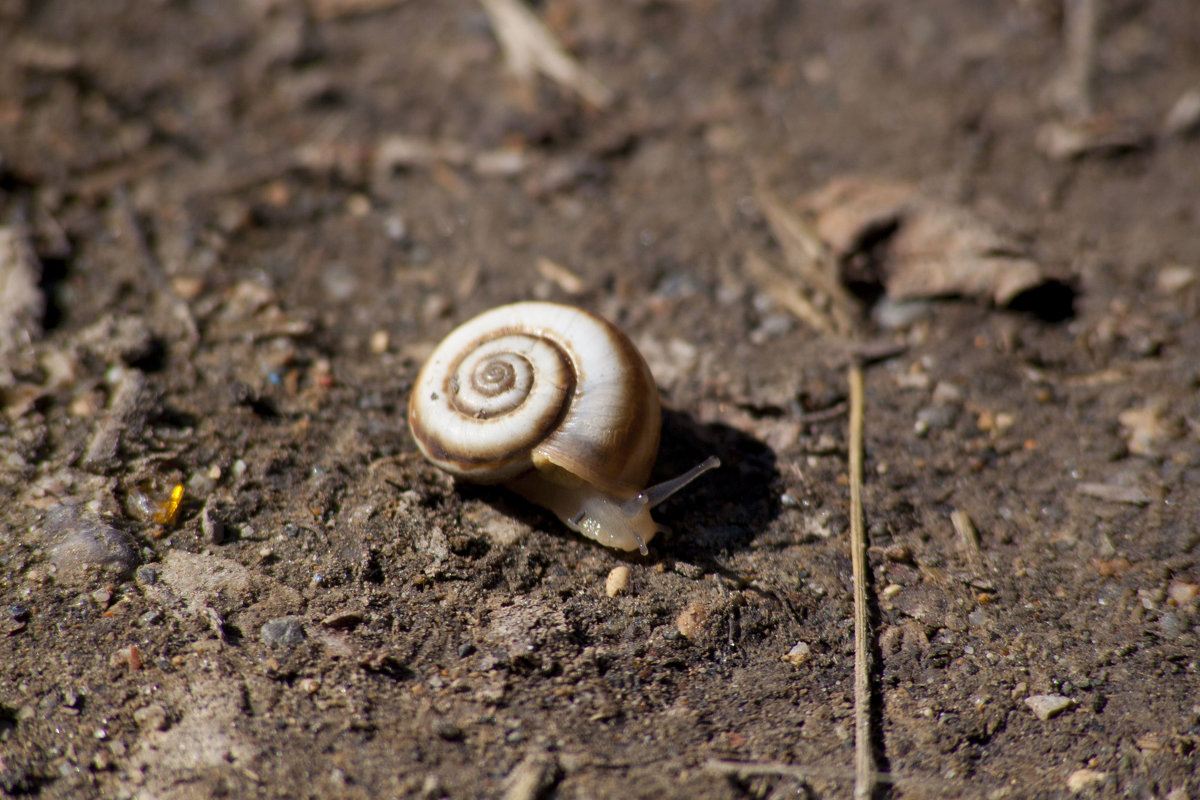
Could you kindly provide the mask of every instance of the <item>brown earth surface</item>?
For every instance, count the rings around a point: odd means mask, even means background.
[[[1178,0],[1108,0],[1082,42],[1069,34],[1088,0],[1000,2],[542,1],[535,13],[584,73],[519,79],[508,67],[493,15],[504,3],[322,0],[0,1],[0,791],[12,796],[173,798],[244,797],[772,798],[850,796],[854,761],[852,580],[848,546],[846,367],[855,348],[875,353],[866,370],[866,509],[871,575],[875,754],[893,797],[1200,797],[1200,357],[1200,5]],[[646,354],[667,408],[656,477],[668,477],[715,453],[724,464],[656,512],[669,529],[643,558],[599,547],[501,488],[464,487],[422,460],[406,429],[406,398],[425,355],[455,325],[493,305],[532,297],[576,304],[611,318]],[[988,226],[981,259],[1021,257],[1038,284],[1015,295],[948,289],[902,303],[885,265],[904,250],[918,273],[951,250],[943,231],[899,240],[908,211],[850,229],[838,265],[864,311],[839,338],[797,319],[791,292],[822,300],[792,272],[775,212],[811,222],[813,193],[846,178],[912,187],[950,219]],[[630,569],[628,589],[610,598],[605,579],[620,565]]]

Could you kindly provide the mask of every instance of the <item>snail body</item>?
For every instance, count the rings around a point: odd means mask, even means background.
[[[551,303],[522,302],[491,309],[458,327],[441,342],[420,371],[409,404],[409,425],[420,450],[433,464],[468,482],[505,485],[531,501],[551,510],[572,529],[609,547],[646,552],[646,543],[660,530],[648,510],[718,462],[714,458],[674,480],[645,489],[659,445],[661,414],[658,391],[649,368],[629,339],[608,321],[580,309]]]

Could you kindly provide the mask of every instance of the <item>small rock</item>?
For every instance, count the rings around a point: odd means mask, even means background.
[[[260,630],[260,638],[263,643],[272,647],[294,647],[302,643],[306,637],[301,619],[295,616],[285,616],[272,619],[265,623]]]
[[[136,671],[141,669],[143,665],[140,649],[135,645],[130,646],[116,650],[110,658],[110,666],[117,667],[127,667],[132,671]]]
[[[49,545],[49,560],[56,567],[58,580],[74,584],[87,583],[97,572],[102,577],[122,580],[132,573],[137,563],[136,547],[128,534],[88,516],[76,506],[61,505],[48,512],[43,527],[43,533]]]
[[[303,678],[297,682],[297,687],[303,692],[308,695],[313,695],[320,689],[321,683],[319,679],[308,677],[310,678]]]
[[[1173,604],[1181,608],[1191,606],[1200,594],[1200,584],[1174,581],[1167,587],[1167,596],[1169,601]]]
[[[1152,498],[1145,490],[1137,486],[1127,486],[1116,484],[1093,483],[1085,482],[1077,485],[1077,491],[1084,495],[1111,502],[1124,503],[1134,505],[1145,505],[1151,502]]]
[[[134,720],[140,728],[147,730],[165,730],[167,725],[167,714],[165,709],[160,704],[154,703],[137,710],[133,714]]]
[[[674,571],[682,576],[691,580],[697,580],[704,576],[704,570],[701,566],[681,561],[675,561],[673,567]]]
[[[1165,295],[1175,295],[1187,289],[1195,283],[1197,278],[1197,270],[1181,265],[1171,265],[1161,269],[1156,277],[1156,290]]]
[[[1173,433],[1172,427],[1164,418],[1165,405],[1159,401],[1142,407],[1130,408],[1118,415],[1118,420],[1123,427],[1123,435],[1130,453],[1137,455],[1155,455],[1160,443],[1172,437]]]
[[[444,720],[437,723],[434,728],[435,734],[440,738],[447,741],[461,741],[464,737],[464,732],[462,728],[456,724],[447,720]]]
[[[1077,769],[1067,778],[1067,787],[1072,793],[1076,793],[1093,784],[1101,782],[1107,777],[1107,773],[1089,769]]]
[[[1177,638],[1183,632],[1184,628],[1177,614],[1172,611],[1166,611],[1159,620],[1159,626],[1162,633],[1166,638],[1171,639]]]
[[[939,381],[935,387],[932,394],[932,400],[935,405],[952,405],[961,403],[964,395],[963,390],[957,385],[948,381]]]
[[[374,354],[381,355],[387,352],[389,344],[389,333],[385,330],[381,329],[374,332],[371,336],[369,342],[370,351]]]
[[[793,665],[798,666],[809,660],[811,656],[811,647],[806,643],[800,640],[781,658],[785,661]]]
[[[151,609],[141,615],[138,619],[137,623],[139,627],[149,627],[155,625],[162,620],[162,612],[157,609]]]
[[[608,597],[614,597],[620,594],[627,593],[630,581],[631,571],[627,566],[621,565],[612,569],[607,577],[605,587],[605,592]]]
[[[1185,137],[1200,131],[1200,89],[1190,89],[1179,98],[1166,115],[1163,125],[1163,132],[1168,136],[1180,136]]]
[[[895,330],[909,327],[916,322],[932,313],[933,304],[926,300],[921,299],[913,300],[897,300],[884,297],[872,308],[871,315],[874,321],[882,328],[889,330]]]
[[[350,629],[362,623],[365,617],[361,611],[351,610],[342,610],[330,614],[323,619],[321,623],[324,627],[335,629]]]
[[[561,770],[558,763],[552,754],[540,751],[531,753],[518,763],[504,780],[504,800],[538,800],[548,794],[558,781],[561,775]]]
[[[949,428],[954,422],[957,412],[956,407],[949,405],[932,405],[918,410],[913,430],[920,434],[932,430]]]
[[[1062,695],[1052,694],[1046,695],[1035,695],[1026,698],[1024,702],[1040,720],[1046,721],[1073,707],[1076,703],[1071,699]]]
[[[212,509],[206,506],[201,515],[201,526],[204,537],[212,544],[217,545],[222,544],[225,539],[225,526],[223,522]]]
[[[684,637],[691,639],[699,633],[710,612],[709,605],[701,601],[692,601],[676,616],[675,627]]]

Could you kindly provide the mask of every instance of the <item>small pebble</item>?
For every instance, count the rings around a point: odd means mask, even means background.
[[[132,671],[136,671],[141,669],[143,665],[141,654],[139,649],[135,644],[115,651],[110,658],[110,665],[114,667],[127,667]]]
[[[1183,632],[1184,628],[1177,614],[1172,611],[1166,611],[1159,620],[1159,626],[1162,633],[1166,638],[1171,639],[1177,638]]]
[[[297,687],[303,692],[308,695],[314,695],[320,688],[322,682],[318,679],[309,677],[301,679],[297,682]]]
[[[607,597],[614,597],[618,595],[627,593],[630,581],[631,571],[627,566],[621,565],[612,569],[606,578],[605,590]]]
[[[1197,598],[1200,593],[1200,584],[1179,582],[1172,582],[1167,589],[1167,596],[1170,602],[1179,607],[1185,607],[1191,605]]]
[[[333,629],[350,629],[362,623],[365,617],[361,611],[351,610],[342,610],[330,614],[323,619],[321,623],[323,626]]]
[[[306,637],[301,619],[295,616],[285,616],[272,619],[264,624],[260,630],[261,641],[268,646],[277,647],[293,647],[302,643]]]
[[[949,405],[961,403],[963,399],[963,390],[955,384],[948,381],[939,381],[932,392],[932,402],[938,405]]]
[[[49,545],[49,560],[56,568],[56,579],[69,583],[79,584],[88,582],[95,573],[117,579],[123,579],[132,573],[137,563],[137,552],[132,538],[124,532],[88,516],[77,507],[62,505],[48,511],[43,527],[43,533]]]
[[[783,660],[793,665],[798,666],[810,659],[811,655],[811,647],[806,643],[800,640],[783,656]]]
[[[1073,707],[1076,703],[1071,699],[1061,695],[1053,694],[1028,696],[1024,702],[1040,720],[1046,721]]]
[[[1067,780],[1067,787],[1073,793],[1079,792],[1091,785],[1097,783],[1104,781],[1107,777],[1107,773],[1089,769],[1078,769],[1071,773]]]
[[[561,769],[553,754],[544,752],[532,752],[514,767],[504,781],[505,790],[502,800],[536,800],[547,795],[561,777]]]
[[[686,606],[676,617],[675,626],[679,633],[689,639],[695,637],[700,631],[709,614],[710,609],[707,604],[701,601],[694,601]]]
[[[133,718],[136,724],[141,728],[148,730],[164,730],[167,725],[167,713],[163,706],[157,703],[154,703],[137,710],[133,714]]]
[[[464,732],[461,727],[454,723],[449,721],[444,720],[437,723],[434,730],[435,734],[440,738],[447,741],[458,741],[464,738]]]
[[[942,429],[949,428],[954,422],[957,412],[956,407],[947,405],[932,405],[918,410],[913,428],[918,434],[922,434],[932,429]]]
[[[222,544],[225,540],[225,526],[223,522],[212,509],[206,506],[201,515],[201,527],[204,537],[212,544],[217,545]]]

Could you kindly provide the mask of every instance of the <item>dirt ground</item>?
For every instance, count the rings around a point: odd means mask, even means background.
[[[0,792],[51,797],[299,797],[718,798],[849,797],[853,783],[853,638],[847,502],[846,342],[797,318],[779,279],[787,255],[765,197],[802,219],[806,198],[839,178],[899,183],[985,224],[1040,271],[1036,288],[1007,299],[954,290],[902,304],[878,276],[891,232],[867,226],[841,264],[864,309],[852,337],[877,355],[867,368],[865,506],[872,579],[876,755],[893,796],[1200,798],[1200,359],[1200,5],[1176,0],[1106,0],[1082,45],[1059,2],[721,0],[536,3],[536,15],[586,75],[516,77],[485,3],[329,0],[0,1],[0,629]],[[715,452],[724,465],[656,512],[669,529],[643,558],[599,547],[502,489],[460,486],[421,458],[406,429],[406,398],[423,358],[452,327],[490,306],[530,297],[577,304],[614,320],[647,356],[667,407],[656,476],[670,477]],[[605,579],[619,565],[631,570],[628,589],[609,597]]]

